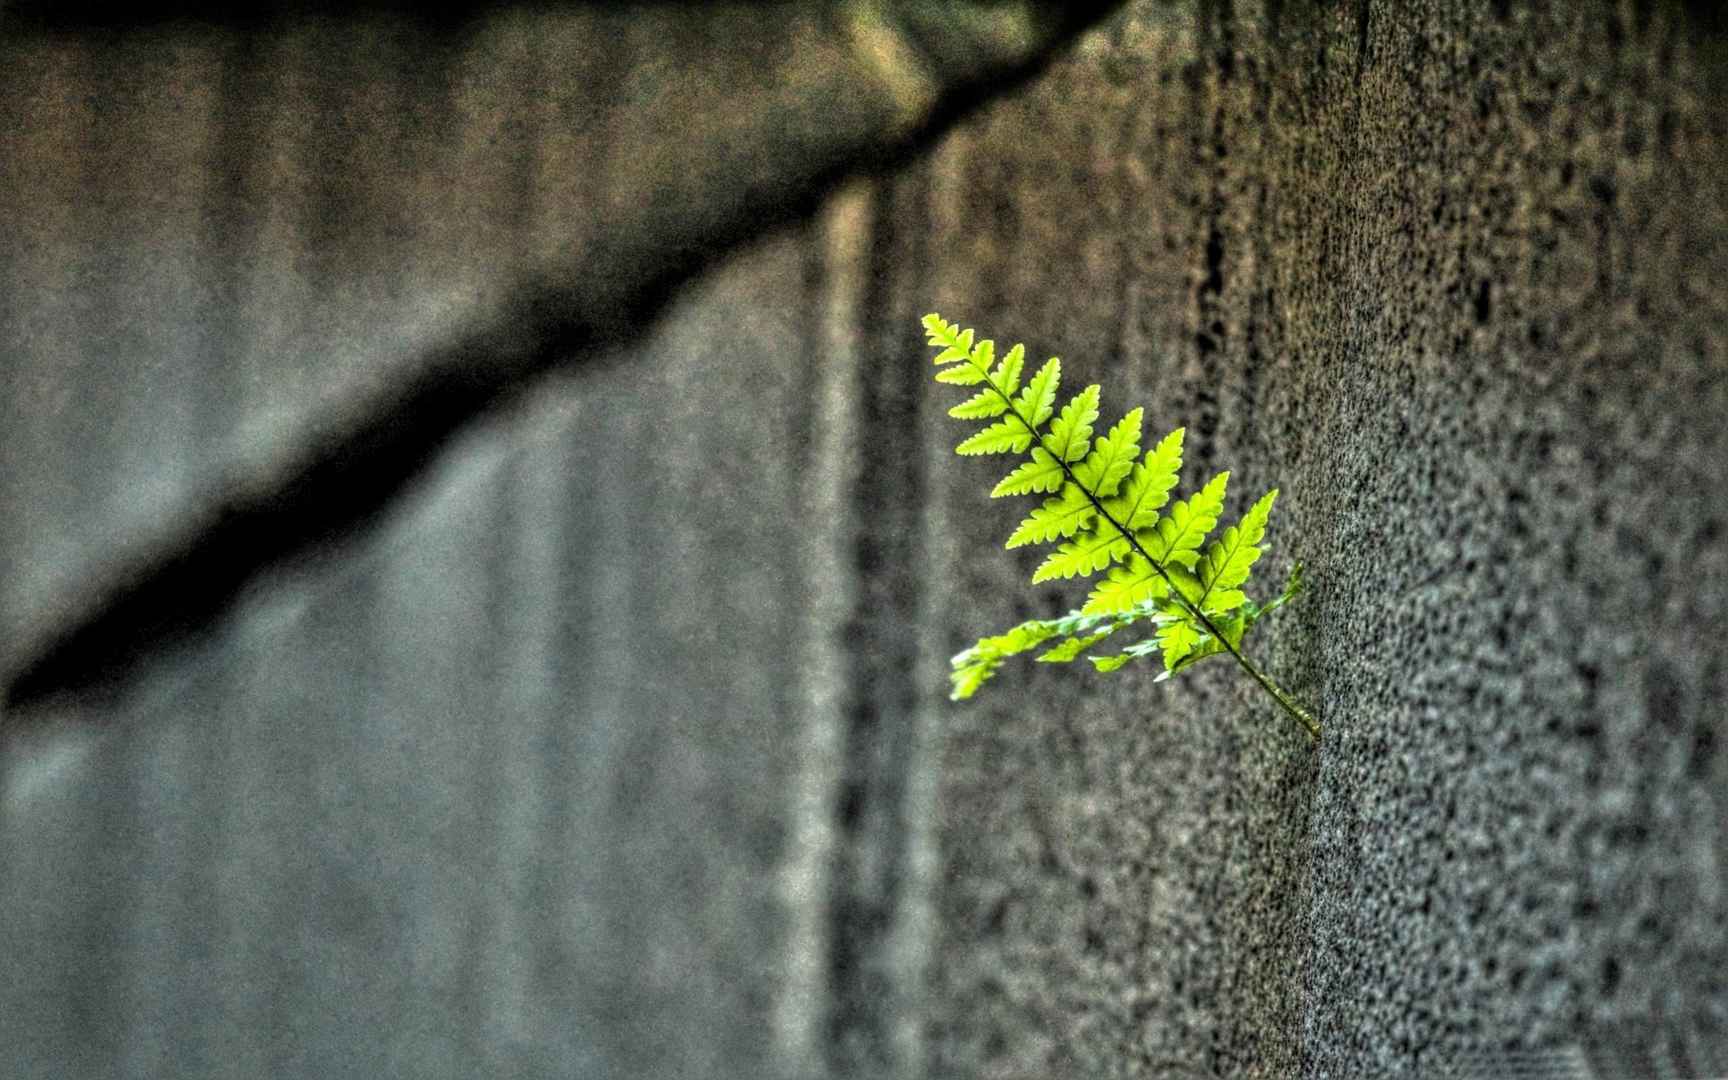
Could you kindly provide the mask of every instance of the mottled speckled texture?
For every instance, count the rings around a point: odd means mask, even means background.
[[[1198,13],[1142,2],[1036,87],[952,136],[931,167],[957,173],[931,305],[1105,385],[1105,419],[1146,401],[1149,429],[1189,426],[1193,484],[1217,467],[1235,470],[1234,513],[1265,486],[1281,486],[1269,566],[1305,559],[1314,592],[1269,628],[1256,650],[1290,687],[1320,707],[1328,731],[1318,752],[1237,673],[1222,668],[1165,686],[1063,670],[1015,672],[951,715],[942,806],[945,884],[937,983],[937,1076],[1160,1076],[1150,1061],[1172,1057],[1229,1077],[1435,1076],[1471,1049],[1578,1044],[1600,1078],[1653,1074],[1655,1046],[1677,1047],[1677,1076],[1721,1075],[1728,1021],[1728,757],[1721,633],[1727,624],[1728,187],[1715,40],[1677,10],[1637,14],[1627,4],[1339,5],[1320,15],[1289,5],[1204,5]],[[994,469],[941,456],[955,426],[935,410],[930,413],[942,565],[977,603],[952,609],[947,640],[1072,605],[1074,589],[1026,588],[1027,558],[981,554],[1013,521],[981,498]]]
[[[653,321],[439,444],[414,482],[363,505],[377,520],[306,542],[299,563],[246,571],[244,588],[177,650],[151,644],[120,700],[6,716],[0,809],[0,1048],[18,1076],[315,1076],[1030,1080],[1440,1077],[1472,1052],[1547,1046],[1595,1078],[1727,1076],[1728,667],[1728,509],[1728,205],[1722,32],[1699,14],[1610,3],[1138,3],[887,178],[852,183],[801,222],[720,263]],[[909,56],[965,65],[949,37],[904,51],[854,24],[867,95],[807,101],[833,67],[768,78],[759,11],[716,16],[742,44],[724,50],[667,5],[518,11],[446,54],[384,22],[310,22],[266,41],[176,27],[37,50],[0,71],[1,238],[0,653],[25,652],[109,572],[219,512],[222,476],[270,477],[401,380],[547,265],[568,270],[606,227],[647,261],[601,264],[573,294],[605,308],[677,245],[753,233],[750,205],[796,219],[785,188],[835,136],[913,116],[918,84],[873,78]],[[1189,482],[1232,468],[1231,513],[1278,485],[1266,588],[1301,557],[1314,591],[1257,633],[1254,654],[1328,724],[1319,748],[1219,661],[1173,683],[1030,665],[1007,670],[966,706],[945,701],[945,658],[980,633],[1074,605],[1076,586],[1026,586],[1039,552],[1001,550],[1014,511],[984,498],[1000,463],[960,459],[916,319],[933,308],[1104,384],[1106,419],[1143,402],[1150,431],[1189,427]],[[709,160],[689,131],[767,133],[760,155]],[[431,376],[459,395],[461,364]]]

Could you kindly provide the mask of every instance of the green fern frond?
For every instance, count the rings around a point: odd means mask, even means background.
[[[1112,634],[1117,627],[1111,626],[1084,637],[1069,637],[1058,645],[1045,651],[1035,658],[1039,662],[1070,662],[1079,656],[1083,651]]]
[[[1016,413],[1034,431],[1048,420],[1054,409],[1054,403],[1060,382],[1060,360],[1052,357],[1040,369],[1015,401],[1013,406]]]
[[[1174,673],[1179,662],[1191,653],[1200,642],[1202,632],[1190,621],[1183,619],[1160,628],[1157,637],[1167,671]]]
[[[981,388],[948,413],[958,419],[991,421],[955,447],[959,455],[1012,453],[1029,455],[994,486],[992,497],[1033,494],[1048,496],[1009,534],[1007,548],[1063,541],[1035,569],[1033,583],[1109,572],[1092,589],[1083,607],[1059,619],[1026,621],[1004,634],[986,637],[952,659],[953,699],[972,697],[1007,658],[1051,642],[1036,658],[1042,662],[1071,662],[1124,627],[1148,622],[1157,632],[1109,656],[1087,656],[1098,672],[1114,672],[1135,658],[1160,656],[1165,680],[1210,655],[1229,654],[1318,740],[1319,723],[1241,655],[1242,640],[1259,619],[1294,598],[1303,588],[1300,563],[1293,566],[1284,593],[1260,608],[1243,591],[1264,549],[1264,533],[1278,490],[1273,488],[1207,547],[1222,512],[1230,474],[1222,471],[1187,499],[1169,503],[1182,466],[1184,428],[1166,434],[1140,461],[1143,409],[1134,407],[1103,436],[1092,438],[1100,412],[1100,386],[1091,384],[1072,397],[1057,416],[1055,402],[1061,379],[1061,360],[1051,357],[1022,388],[1023,347],[1017,344],[998,361],[994,343],[933,313],[922,319],[939,368],[937,382]]]
[[[1239,647],[1248,630],[1262,617],[1293,599],[1305,589],[1302,563],[1296,562],[1291,566],[1285,588],[1279,596],[1262,607],[1249,601],[1234,611],[1214,618],[1213,622],[1231,646]],[[1166,668],[1153,681],[1165,681],[1199,660],[1211,656],[1229,654],[1226,646],[1209,633],[1203,633],[1195,647],[1179,660],[1173,668]],[[1095,663],[1102,659],[1111,659],[1111,664],[1106,670],[1115,670],[1131,659],[1141,656],[1160,654],[1157,638],[1141,644],[1137,651],[1133,646],[1115,658],[1093,658]],[[1185,612],[1173,615],[1161,610],[1149,619],[1163,627],[1176,619],[1191,619]],[[1064,625],[1062,620],[1053,620],[1053,625]]]
[[[1076,482],[1100,498],[1115,495],[1123,480],[1133,471],[1139,448],[1143,410],[1137,406],[1113,426],[1107,435],[1099,439],[1089,455],[1074,471]]]
[[[1230,527],[1209,548],[1200,568],[1199,578],[1204,587],[1197,603],[1209,612],[1227,612],[1247,603],[1247,597],[1238,587],[1248,580],[1253,565],[1261,555],[1262,549],[1257,546],[1263,538],[1270,509],[1278,494],[1278,489],[1272,489],[1249,510],[1238,524]]]
[[[957,446],[956,453],[962,455],[992,454],[1008,452],[1023,453],[1031,443],[1032,434],[1014,420],[1003,420],[986,427]]]
[[[975,385],[985,381],[988,375],[988,368],[969,363],[959,363],[941,370],[935,377],[938,382],[963,385]]]
[[[1101,657],[1095,656],[1089,658],[1098,672],[1107,673],[1117,670],[1131,660],[1137,658],[1158,653],[1158,643],[1156,639],[1150,639],[1127,647],[1122,653]]]
[[[1158,513],[1167,502],[1171,491],[1176,485],[1182,461],[1182,447],[1185,429],[1177,428],[1166,436],[1154,449],[1148,452],[1144,461],[1133,466],[1127,483],[1118,496],[1105,506],[1113,518],[1132,530],[1150,527],[1157,521]]]
[[[976,645],[955,656],[951,661],[953,688],[951,696],[955,701],[970,697],[982,684],[994,675],[995,671],[1005,659],[1035,647],[1060,632],[1052,622],[1035,620],[1022,623],[1004,634],[980,639]]]
[[[1089,523],[1097,511],[1095,505],[1077,485],[1070,483],[1063,485],[1059,496],[1045,500],[1043,505],[1032,512],[1010,536],[1005,547],[1014,548],[1030,543],[1047,543],[1059,537],[1072,536]]]
[[[1017,467],[999,482],[990,494],[992,498],[1008,495],[1027,494],[1037,492],[1056,492],[1061,488],[1066,475],[1059,460],[1041,445],[1032,448],[1031,459]]]
[[[1161,574],[1150,560],[1136,551],[1123,565],[1115,567],[1106,578],[1095,587],[1080,610],[1085,615],[1104,615],[1127,611],[1146,601],[1162,600],[1169,595],[1170,585],[1167,573]]]
[[[1247,617],[1249,626],[1258,619],[1289,602],[1307,590],[1303,575],[1303,565],[1300,561],[1293,563],[1289,571],[1285,588],[1279,596],[1262,607],[1256,607],[1251,601],[1247,606],[1249,613]]]
[[[1023,361],[1023,348],[1017,344],[997,365],[996,369],[981,378],[967,380],[967,384],[974,385],[981,381],[987,383],[986,388],[964,402],[948,410],[948,415],[960,419],[984,419],[1002,415],[1009,406],[1011,397],[1018,387]],[[993,347],[993,342],[983,342],[983,346]]]
[[[1034,584],[1056,578],[1070,578],[1078,575],[1089,576],[1105,568],[1130,550],[1129,541],[1108,521],[1099,521],[1095,528],[1078,534],[1074,540],[1063,544],[1038,567],[1031,580]]]
[[[1227,471],[1216,476],[1198,493],[1189,499],[1176,501],[1167,515],[1160,518],[1145,545],[1148,558],[1161,565],[1175,564],[1191,570],[1199,560],[1199,549],[1216,524],[1221,511],[1229,476]]]
[[[1050,453],[1063,462],[1072,463],[1086,456],[1090,448],[1092,425],[1099,415],[1098,401],[1100,388],[1096,384],[1087,387],[1070,400],[1052,426],[1046,444]]]
[[[955,406],[948,410],[948,416],[959,419],[986,419],[1002,415],[1008,407],[1008,402],[987,388],[959,405]]]
[[[962,331],[957,325],[948,323],[935,313],[923,317],[922,322],[928,332],[927,343],[934,346],[940,345],[945,347],[934,360],[937,365],[946,363],[953,359],[965,357],[970,351],[973,334],[971,330]]]

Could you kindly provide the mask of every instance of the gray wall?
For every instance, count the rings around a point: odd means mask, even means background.
[[[1119,45],[1097,47],[943,144],[931,172],[947,181],[931,302],[1096,375],[1118,407],[1151,401],[1150,429],[1188,425],[1199,475],[1234,468],[1237,508],[1277,484],[1271,566],[1303,558],[1315,588],[1257,647],[1327,724],[1318,753],[1233,671],[1163,687],[1040,670],[945,716],[939,844],[945,870],[935,971],[938,1058],[957,1075],[1149,1076],[1148,1059],[1186,1058],[1226,1076],[1438,1076],[1446,1058],[1504,1042],[1573,1046],[1603,1078],[1660,1075],[1654,1056],[1676,1046],[1675,1076],[1728,1076],[1722,920],[1728,898],[1728,754],[1724,754],[1725,452],[1728,221],[1719,45],[1675,12],[1642,17],[1617,6],[1356,7],[1317,14],[1133,9]],[[990,467],[931,457],[932,534],[963,595],[1004,594],[945,614],[943,640],[1013,619],[1028,558],[960,559],[1005,533],[1004,514],[978,499]]]
[[[117,36],[0,28],[0,655],[16,673],[103,612],[131,660],[94,692],[16,693],[0,718],[0,1046],[13,1076],[1153,1077],[1185,1064],[1221,1077],[1437,1076],[1473,1052],[1536,1048],[1590,1076],[1728,1076],[1728,761],[1725,700],[1728,222],[1721,39],[1703,16],[1623,5],[1133,4],[996,101],[901,77],[915,33],[883,39],[818,7],[776,7],[806,50],[757,45],[758,11],[692,30],[672,10],[497,15],[473,37],[443,38],[383,17],[259,35],[171,26]],[[1233,512],[1278,485],[1267,581],[1301,557],[1313,592],[1260,630],[1255,654],[1325,721],[1319,748],[1221,663],[1170,684],[1025,664],[962,706],[945,701],[946,657],[980,633],[1076,604],[1077,589],[1025,585],[1037,555],[1000,549],[1014,512],[983,497],[997,463],[961,458],[915,319],[933,308],[1104,384],[1106,419],[1144,403],[1150,431],[1189,427],[1188,483],[1230,467]],[[988,54],[928,44],[1013,69],[1067,30],[1035,23]],[[888,145],[960,121],[886,174],[827,185]],[[815,57],[866,57],[822,87],[798,82]],[[145,608],[125,606],[166,565],[180,575]],[[102,653],[67,653],[63,692]]]

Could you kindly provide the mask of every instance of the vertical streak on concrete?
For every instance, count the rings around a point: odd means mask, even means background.
[[[612,687],[616,669],[615,619],[603,618],[630,589],[628,568],[614,566],[624,542],[613,514],[592,512],[612,494],[612,481],[621,461],[620,440],[634,440],[637,427],[632,414],[614,416],[603,399],[571,393],[561,398],[563,420],[558,459],[570,466],[557,472],[564,512],[549,584],[542,582],[554,613],[550,649],[554,657],[549,698],[559,710],[540,748],[539,773],[545,800],[532,885],[539,934],[552,933],[556,948],[538,941],[530,978],[535,997],[548,1021],[560,1027],[559,1036],[545,1041],[563,1063],[576,1062],[598,1073],[601,1055],[592,1033],[566,1020],[587,1006],[578,981],[588,959],[576,937],[599,925],[602,910],[593,895],[591,861],[583,844],[587,828],[602,815],[601,785],[606,764],[615,760],[617,693]],[[591,433],[603,424],[615,435],[596,444]],[[593,658],[579,665],[569,657]]]
[[[0,980],[0,1041],[9,1075],[22,1077],[113,1074],[115,1045],[95,1019],[107,1014],[106,978],[113,939],[110,892],[101,885],[125,871],[100,865],[124,841],[104,833],[100,802],[114,800],[114,792],[99,785],[112,777],[117,732],[94,732],[89,715],[64,711],[30,737],[7,737],[0,765],[0,931],[8,943],[4,978]]]
[[[910,959],[916,954],[928,969],[942,940],[938,893],[944,871],[940,823],[940,792],[945,740],[945,691],[948,684],[949,624],[943,613],[955,603],[953,595],[928,589],[920,598],[916,661],[910,672],[918,689],[913,754],[907,794],[909,879],[903,917],[902,951]],[[933,440],[928,436],[918,441],[932,480],[922,504],[920,527],[926,572],[945,576],[963,560],[956,550],[964,533],[957,523],[943,479],[953,443],[947,437],[956,426],[947,416],[929,417],[930,409],[949,404],[926,392],[919,397],[924,430],[950,428]],[[928,172],[929,193],[922,224],[936,247],[962,230],[974,148],[969,128],[950,133],[920,168]],[[919,314],[934,312],[956,319],[964,292],[955,292],[945,276],[931,271],[945,264],[940,255],[934,252],[921,266],[926,290]],[[915,1044],[917,1076],[936,1076],[929,996],[933,971],[920,971],[920,999],[914,1012],[920,1022]],[[904,361],[921,380],[930,379],[934,371],[925,349],[915,347]],[[915,323],[900,328],[904,340],[921,346],[925,336]]]
[[[0,195],[31,212],[1,216],[0,241],[10,242],[0,333],[8,404],[0,419],[0,474],[4,481],[0,539],[17,543],[15,564],[1,566],[0,605],[24,604],[37,577],[49,577],[56,558],[74,559],[96,530],[78,527],[97,518],[80,481],[89,476],[81,464],[96,457],[80,438],[100,435],[111,412],[99,372],[90,371],[92,337],[64,334],[64,327],[88,324],[102,280],[101,243],[79,165],[88,158],[98,121],[95,64],[79,50],[46,48],[35,55],[9,49],[0,54]],[[6,957],[0,992],[0,1040],[7,1068],[51,1070],[64,1064],[54,1058],[54,1045],[75,1047],[76,1063],[94,1072],[114,1070],[122,1036],[97,1018],[114,1016],[118,983],[111,958],[122,955],[130,898],[110,882],[126,879],[132,783],[125,770],[127,737],[115,734],[54,750],[46,740],[35,752],[16,742],[5,746],[5,835],[0,935],[21,947]],[[76,775],[81,783],[62,792],[55,776]]]
[[[486,809],[489,861],[483,876],[491,881],[473,903],[466,986],[475,996],[468,1006],[481,1019],[472,1065],[484,1075],[533,1075],[535,1063],[525,1050],[545,1042],[549,1006],[535,984],[543,916],[535,907],[560,803],[552,796],[563,775],[549,760],[563,713],[558,681],[560,621],[566,616],[561,550],[569,544],[571,439],[567,424],[544,424],[500,464],[494,521],[487,626],[494,653],[485,669],[495,690],[491,703],[476,701],[474,717],[490,711],[499,719],[488,736],[477,796]],[[494,80],[470,50],[450,99],[454,130],[447,176],[477,186],[482,175],[497,197],[469,221],[460,250],[475,263],[503,260],[544,232],[551,212],[540,183],[550,108],[546,99],[522,92],[543,82],[549,50],[524,27],[499,27],[496,47],[516,70],[530,73],[521,82]],[[459,201],[457,183],[449,183],[451,203]]]
[[[867,247],[874,211],[873,186],[861,180],[835,193],[822,216],[811,260],[815,264],[807,301],[820,320],[813,339],[820,352],[803,358],[811,374],[804,403],[809,431],[799,501],[812,541],[802,550],[805,593],[799,637],[803,644],[793,716],[801,743],[789,811],[793,824],[779,888],[790,921],[784,978],[774,1012],[778,1066],[787,1078],[820,1075],[825,1021],[833,1002],[826,961],[834,944],[826,916],[836,838],[833,817],[843,767],[841,733],[844,714],[846,665],[839,630],[856,603],[857,584],[846,564],[844,542],[857,530],[847,486],[860,451],[854,390],[864,358],[862,299],[866,291]]]
[[[562,480],[557,469],[560,430],[554,430],[501,462],[495,499],[486,624],[489,656],[484,670],[493,701],[479,701],[471,716],[478,718],[490,712],[499,719],[485,739],[476,798],[485,818],[479,842],[485,858],[480,877],[489,883],[471,899],[466,988],[475,994],[469,1005],[477,1019],[473,1068],[486,1075],[524,1075],[517,1049],[535,1042],[537,1015],[532,983],[535,926],[529,903],[549,778],[537,768],[547,727],[556,711],[547,692],[557,660],[551,649],[558,613],[545,583],[555,580],[563,517]]]
[[[910,300],[899,294],[894,267],[917,264],[922,255],[922,179],[915,173],[890,182],[872,224],[864,309],[871,313],[865,366],[853,386],[863,433],[853,494],[858,522],[850,557],[860,590],[846,624],[848,656],[844,777],[834,812],[839,833],[829,915],[833,936],[830,961],[835,993],[829,1019],[830,1068],[870,1076],[900,1076],[913,1068],[904,1031],[908,973],[898,966],[897,925],[906,886],[906,777],[912,765],[916,694],[907,679],[915,660],[918,581],[923,571],[917,525],[925,480],[915,427],[918,371],[902,363]]]
[[[934,618],[944,599],[933,590],[919,587],[900,609],[912,632],[902,632],[912,651],[901,670],[906,716],[900,762],[896,769],[904,785],[899,794],[900,832],[899,841],[900,879],[887,955],[902,1001],[889,1033],[900,1069],[892,1075],[910,1080],[927,1074],[928,1042],[927,991],[936,932],[935,894],[941,875],[937,820],[941,757],[939,689],[947,686],[941,620]],[[878,273],[891,273],[899,291],[877,307],[883,319],[881,361],[911,393],[900,419],[900,443],[917,479],[916,513],[903,525],[908,533],[910,580],[915,583],[933,576],[932,547],[942,534],[933,525],[926,413],[930,399],[926,385],[931,369],[918,320],[931,309],[931,242],[942,199],[955,193],[943,183],[946,172],[938,150],[938,161],[925,161],[909,172],[917,199],[902,206],[897,217],[902,229],[912,230],[915,256],[906,260],[905,269],[880,267]]]
[[[103,243],[106,322],[92,375],[106,383],[116,398],[101,500],[103,520],[126,520],[180,487],[197,458],[192,413],[198,401],[197,381],[205,366],[185,361],[202,347],[195,320],[155,322],[158,312],[195,309],[199,302],[194,223],[209,199],[217,63],[205,40],[189,36],[169,40],[143,36],[124,45],[118,75],[97,90],[105,116],[127,115],[128,122],[100,121],[104,144],[92,164],[104,184],[132,193],[147,210],[142,230],[127,203],[113,207],[113,237]],[[209,739],[196,729],[141,728],[125,754],[136,818],[153,822],[128,855],[138,865],[122,954],[115,959],[123,1057],[115,1066],[123,1075],[161,1075],[175,1060],[198,1061],[206,1054],[197,1017],[206,1010],[208,985],[180,982],[185,992],[164,993],[175,982],[175,964],[197,965],[216,917],[203,858],[213,838],[210,816],[198,811],[214,801]]]
[[[189,389],[198,460],[207,459],[222,443],[242,409],[245,391],[240,362],[248,355],[251,339],[243,304],[249,293],[250,277],[243,269],[256,258],[262,222],[252,209],[263,201],[263,180],[257,167],[266,145],[258,137],[274,75],[267,64],[268,46],[260,35],[231,35],[214,39],[210,45],[214,70],[207,166],[213,173],[203,190],[204,202],[198,219],[196,265],[200,298],[197,310],[199,349],[205,360],[197,369],[197,380]]]
[[[294,270],[301,226],[297,212],[308,204],[301,190],[309,183],[305,144],[313,137],[305,128],[314,123],[309,97],[312,75],[303,69],[309,48],[304,29],[296,26],[270,38],[270,45],[258,48],[255,58],[262,75],[257,86],[259,111],[250,133],[257,151],[248,164],[255,209],[249,245],[235,275],[241,278],[233,320],[245,328],[246,349],[228,359],[229,378],[236,384],[238,415],[269,410],[274,371],[271,358],[280,357],[291,332],[293,313],[315,309],[311,281]],[[277,375],[287,396],[292,393],[292,382]]]
[[[199,346],[196,320],[163,318],[161,313],[196,311],[199,301],[196,228],[214,172],[210,158],[216,70],[205,37],[190,34],[171,37],[146,34],[118,43],[111,68],[93,74],[88,88],[95,115],[82,165],[90,178],[78,201],[91,226],[93,279],[84,286],[97,303],[86,331],[89,367],[80,389],[102,396],[107,413],[79,435],[69,453],[88,463],[93,456],[103,464],[80,478],[82,519],[104,526],[148,516],[162,503],[170,502],[195,461],[190,411],[201,365],[186,362]]]
[[[73,404],[73,380],[62,376],[76,346],[55,350],[57,328],[83,323],[81,283],[80,187],[65,180],[81,153],[81,137],[94,123],[92,103],[82,90],[90,78],[90,61],[73,49],[43,48],[31,54],[18,49],[0,53],[0,200],[7,206],[30,206],[29,214],[0,214],[0,241],[10,263],[0,293],[0,348],[6,359],[0,370],[0,419],[6,434],[0,441],[0,566],[0,611],[9,614],[26,607],[39,578],[47,578],[56,560],[73,558],[78,537],[67,520],[66,468],[56,454],[42,450],[53,445],[50,433]],[[41,122],[52,115],[58,123]]]

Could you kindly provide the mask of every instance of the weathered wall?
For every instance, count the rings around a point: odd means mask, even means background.
[[[10,24],[0,42],[0,665],[6,681],[0,832],[0,1074],[9,1076],[779,1076],[909,1074],[920,1056],[908,1006],[925,943],[907,936],[908,825],[897,804],[922,753],[875,650],[845,644],[900,636],[893,610],[861,599],[852,504],[861,459],[845,425],[868,286],[857,196],[777,240],[663,317],[659,306],[695,271],[772,224],[805,220],[833,179],[890,155],[1034,66],[1097,5],[1026,4],[1012,11],[920,3],[503,6],[453,34],[396,10],[251,28],[148,22],[116,34],[39,17]],[[507,392],[554,367],[564,377],[511,404]]]
[[[929,268],[934,306],[1068,360],[1117,407],[1149,401],[1151,431],[1187,424],[1199,477],[1228,466],[1239,483],[1233,507],[1277,484],[1272,567],[1305,559],[1316,589],[1257,646],[1328,725],[1318,753],[1234,672],[1211,671],[1189,685],[1095,684],[1063,670],[1027,673],[945,724],[937,1058],[950,1076],[1148,1075],[1152,1059],[1188,1060],[1226,1077],[1437,1075],[1447,1057],[1486,1045],[1577,1045],[1598,1076],[1656,1075],[1656,1048],[1675,1045],[1674,1076],[1728,1075],[1722,922],[1728,900],[1728,755],[1724,755],[1724,525],[1728,380],[1728,187],[1715,42],[1682,16],[1619,5],[1366,5],[1313,14],[1292,5],[1203,5],[1199,14],[1142,4],[1082,58],[948,140],[933,161],[940,231]],[[1029,559],[979,555],[1006,525],[977,499],[991,466],[932,459],[931,505],[943,573],[976,600],[944,616],[947,640],[1019,617]]]
[[[1171,1061],[1220,1076],[1431,1076],[1471,1048],[1537,1044],[1570,1054],[1585,1076],[1728,1075],[1722,922],[1728,903],[1724,629],[1728,220],[1719,45],[1698,18],[1613,4],[1172,5],[1136,2],[1031,85],[990,106],[888,179],[859,183],[684,291],[643,341],[614,343],[452,441],[368,529],[347,531],[249,582],[232,609],[131,674],[120,697],[13,711],[0,796],[0,1039],[22,1076],[165,1074],[1084,1077],[1180,1075]],[[501,84],[470,63],[429,106],[421,54],[329,34],[268,46],[270,64],[217,62],[194,45],[78,43],[4,68],[11,153],[0,157],[6,429],[0,543],[9,645],[77,607],[78,577],[125,565],[151,514],[197,514],[210,463],[313,445],[324,386],[385,381],[521,274],[490,271],[555,249],[593,210],[545,192],[587,138],[667,139],[616,102],[583,125],[540,96],[586,39],[518,25],[498,41],[539,65]],[[1073,604],[1075,589],[1025,586],[1035,556],[1000,550],[1012,511],[982,497],[996,464],[958,459],[915,318],[934,308],[1104,384],[1106,416],[1146,403],[1149,430],[1189,427],[1189,480],[1232,468],[1232,512],[1276,484],[1271,574],[1303,558],[1314,592],[1263,629],[1255,651],[1328,725],[1318,749],[1221,665],[1167,685],[1027,664],[961,707],[944,701],[944,658],[979,632]]]

